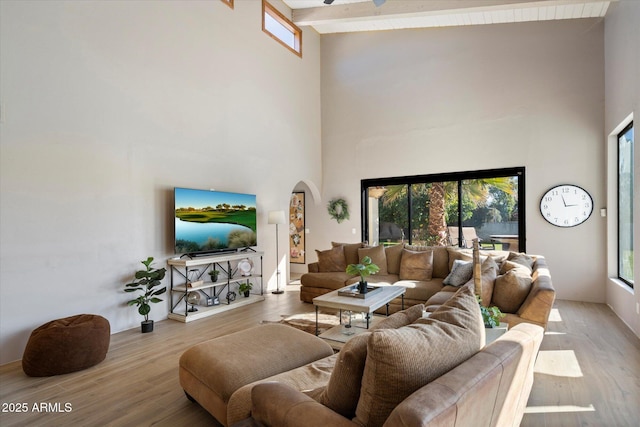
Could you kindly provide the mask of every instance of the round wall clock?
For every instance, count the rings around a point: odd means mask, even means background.
[[[544,219],[552,225],[560,227],[571,227],[576,226],[586,221],[592,213],[593,209],[593,200],[590,194],[582,188],[575,185],[565,184],[550,188],[542,197],[540,203],[540,211]]]

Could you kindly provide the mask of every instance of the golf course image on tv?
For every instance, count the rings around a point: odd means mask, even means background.
[[[257,245],[257,234],[256,195],[247,194],[182,188],[176,187],[174,192],[175,218],[175,249],[176,253],[188,254],[202,252],[211,252],[248,247]]]

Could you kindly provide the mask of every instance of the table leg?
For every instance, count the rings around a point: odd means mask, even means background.
[[[315,335],[318,336],[318,313],[319,307],[317,306],[315,306],[315,313],[316,317],[315,328]]]
[[[401,309],[403,310],[405,309],[404,304],[404,294],[402,294],[401,297]]]

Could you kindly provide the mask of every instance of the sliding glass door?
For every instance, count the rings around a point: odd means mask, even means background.
[[[363,239],[374,245],[380,244],[389,245],[402,242],[418,245],[427,245],[471,247],[474,239],[479,239],[482,247],[509,250],[524,251],[524,220],[520,214],[524,209],[524,167],[496,170],[464,172],[445,174],[362,180],[363,208]]]

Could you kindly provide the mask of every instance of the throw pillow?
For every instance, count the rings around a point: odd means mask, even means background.
[[[456,260],[469,261],[473,261],[473,254],[472,250],[468,249],[462,249],[455,247],[447,247],[449,267],[449,271],[453,271],[453,265]]]
[[[428,318],[420,318],[413,324],[397,329],[374,330],[368,340],[366,361],[362,381],[362,386],[354,420],[358,424],[373,427],[382,426],[394,408],[414,392],[466,360],[481,349],[484,344],[484,327],[477,302],[472,288],[464,286],[454,296]]]
[[[365,256],[369,256],[372,260],[373,263],[377,265],[380,269],[377,274],[382,275],[387,275],[387,263],[385,251],[383,246],[373,246],[375,247],[359,248],[358,251],[359,264]]]
[[[343,246],[336,246],[331,249],[323,251],[316,250],[317,255],[318,259],[318,272],[344,272],[346,269],[346,265]]]
[[[489,307],[493,295],[496,277],[497,277],[499,268],[495,260],[491,257],[487,257],[482,263],[481,268],[481,283],[482,289],[480,294],[481,298],[481,304],[486,307]],[[474,279],[472,278],[469,283],[474,284]]]
[[[508,260],[503,262],[500,268],[499,273],[501,274],[505,274],[509,271],[516,268],[520,269],[525,270],[531,275],[532,271],[530,267],[516,262],[510,261],[508,261]]]
[[[399,274],[400,270],[400,265],[402,253],[405,244],[396,244],[398,245],[388,246],[385,247],[385,253],[387,261],[387,268],[388,274]]]
[[[345,417],[350,418],[354,417],[357,404],[360,396],[361,384],[366,358],[368,341],[370,332],[365,332],[351,338],[340,351],[327,385],[322,392],[316,399],[320,403]]]
[[[358,249],[364,247],[363,243],[357,242],[359,243],[344,243],[332,242],[332,247],[340,246],[344,246],[344,253],[346,265],[359,263],[358,253]]]
[[[442,281],[444,285],[456,286],[460,286],[468,282],[472,278],[473,274],[473,262],[469,261],[455,260],[453,264],[452,269],[448,276]]]
[[[384,329],[396,329],[410,324],[423,316],[424,304],[418,304],[403,310],[395,313],[383,319],[376,324],[373,330]]]
[[[407,280],[428,281],[432,279],[433,267],[433,251],[411,251],[403,248],[401,260],[399,276],[400,280]]]
[[[492,300],[492,304],[498,307],[504,313],[516,313],[528,295],[530,291],[532,283],[532,279],[525,267],[520,268],[514,268],[496,278],[495,283]]]
[[[532,270],[535,259],[527,254],[523,253],[510,252],[508,257],[507,260],[510,261],[523,265],[529,268],[529,270]]]

